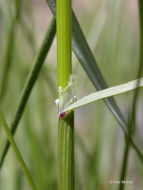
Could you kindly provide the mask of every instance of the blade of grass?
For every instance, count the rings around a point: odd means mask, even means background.
[[[56,29],[56,23],[54,18],[53,18],[48,29],[46,33],[40,49],[34,61],[33,66],[26,82],[20,99],[18,106],[15,113],[14,118],[11,125],[11,131],[13,135],[14,135],[17,128],[19,122],[21,118],[26,104],[31,93],[33,87],[38,77],[40,71],[42,67],[45,60],[47,54],[50,48],[55,35]],[[2,156],[0,162],[0,168],[2,167],[3,163],[4,160],[10,145],[8,141],[6,144],[6,145],[3,150]]]
[[[130,82],[119,85],[105,89],[106,90],[103,90],[93,93],[90,94],[81,98],[72,104],[67,107],[64,111],[66,112],[72,110],[73,110],[80,107],[96,101],[99,100],[109,97],[117,95],[123,93],[133,90],[139,87],[143,87],[143,78],[140,79],[131,81]],[[138,80],[140,82],[137,87]]]
[[[58,90],[61,86],[64,89],[68,84],[70,76],[72,72],[71,53],[71,0],[57,0],[57,8],[56,6],[57,12],[56,18],[57,22],[57,55],[58,77]],[[63,118],[59,117],[58,122],[58,168],[59,186],[59,190],[73,190],[74,188],[74,113],[72,112]],[[60,98],[60,93],[58,95]]]
[[[31,187],[31,189],[35,190],[37,189],[28,169],[24,161],[20,152],[19,151],[17,146],[15,142],[8,126],[3,115],[0,112],[0,119],[1,127],[2,125],[4,129],[8,139],[10,143],[11,144],[17,158],[19,162],[19,164],[20,164],[24,174],[25,174],[25,176],[28,182]]]
[[[128,132],[129,136],[125,136],[126,143],[125,145],[123,159],[122,167],[121,171],[120,180],[119,190],[124,190],[124,183],[122,183],[122,180],[125,180],[127,171],[128,162],[130,150],[131,138],[131,134],[132,136],[135,130],[136,122],[136,116],[137,110],[136,112],[139,93],[139,89],[137,88],[135,91],[133,98],[132,105],[131,113],[129,117]],[[138,0],[139,17],[140,29],[140,57],[138,70],[137,77],[140,78],[142,76],[143,72],[143,38],[143,12],[142,14],[143,6],[143,2],[142,0]],[[141,82],[141,80],[139,80],[136,82],[136,86],[138,86]]]
[[[98,90],[102,90],[108,87],[100,70],[92,53],[86,41],[83,33],[78,22],[74,13],[73,11],[72,14],[72,47],[73,51],[77,57],[79,61],[89,78],[97,89]],[[127,126],[127,122],[126,122],[124,117],[114,99],[112,97],[104,99],[104,100],[107,106],[113,115],[120,125],[124,133],[128,135]],[[141,161],[142,163],[143,161],[143,155],[140,149],[133,138],[132,137],[131,142],[133,147],[137,153]],[[56,1],[54,0],[46,0],[46,1],[54,16],[56,15]]]
[[[21,1],[17,0],[14,0],[15,11],[15,15],[11,18],[11,24],[8,36],[8,40],[7,42],[5,55],[4,62],[3,61],[4,67],[1,82],[0,99],[0,103],[1,103],[5,94],[8,80],[9,72],[11,66],[12,60],[13,51],[15,35],[16,33],[15,31],[16,25],[19,19],[20,15],[19,12],[20,14],[20,9]]]

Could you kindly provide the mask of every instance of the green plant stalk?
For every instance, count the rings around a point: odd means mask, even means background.
[[[17,158],[19,162],[27,180],[30,185],[32,190],[36,190],[37,189],[33,180],[24,161],[20,152],[19,151],[17,146],[15,142],[8,126],[3,115],[0,112],[0,122],[4,129],[6,133],[8,139],[11,144]]]
[[[71,53],[71,0],[57,0],[56,8],[57,12],[56,18],[57,24],[57,56],[58,78],[58,88],[60,87],[65,88],[68,84],[70,76],[72,72]],[[58,122],[58,168],[59,186],[59,190],[73,190],[74,188],[74,113],[72,112],[63,118],[59,117]]]
[[[136,122],[136,108],[139,94],[139,90],[138,87],[135,91],[133,98],[132,104],[131,115],[129,118],[128,132],[128,136],[125,135],[126,143],[124,151],[122,167],[120,179],[120,181],[125,180],[127,171],[127,167],[129,156],[131,141],[131,134],[132,136],[135,130]],[[143,11],[142,13],[143,7],[143,2],[142,0],[138,0],[139,17],[140,29],[140,55],[138,71],[137,76],[138,77],[140,78],[142,76],[143,72]],[[124,183],[120,183],[119,188],[119,190],[124,190]],[[137,80],[136,86],[138,86],[141,82],[141,80],[139,80],[138,82]]]
[[[7,39],[8,38],[7,42],[5,55],[3,65],[4,63],[4,67],[1,81],[0,100],[0,103],[2,103],[3,98],[5,94],[8,81],[9,71],[11,66],[13,54],[13,50],[15,37],[15,31],[16,25],[18,21],[20,16],[19,11],[20,13],[20,7],[21,1],[19,0],[14,0],[15,11],[15,15],[11,18],[11,24],[10,28]]]
[[[102,90],[106,88],[108,88],[108,86],[100,70],[92,53],[87,43],[83,33],[78,22],[74,13],[73,11],[72,14],[72,47],[73,51],[77,57],[81,65],[97,90]],[[128,135],[127,127],[127,123],[125,119],[118,106],[113,97],[109,97],[111,98],[105,98],[104,101],[116,120],[117,120],[120,125],[121,129],[123,130],[124,134]],[[142,152],[138,146],[134,138],[131,138],[131,142],[132,146],[135,150],[138,156],[142,163],[143,163],[143,156]],[[46,0],[46,1],[54,16],[56,15],[56,1],[54,0]]]
[[[53,18],[48,29],[46,33],[43,41],[39,51],[34,61],[33,66],[26,82],[20,99],[18,106],[15,113],[14,118],[11,125],[11,133],[14,135],[17,128],[19,122],[21,118],[24,111],[25,106],[31,93],[33,87],[36,82],[37,79],[41,69],[43,65],[47,54],[50,48],[54,38],[56,31],[56,23],[54,18]],[[3,150],[2,156],[0,162],[0,168],[2,167],[3,163],[3,162],[8,151],[10,144],[8,140]]]
[[[58,170],[59,186],[59,190],[73,190],[74,188],[74,114],[72,111],[71,113],[67,115],[64,119],[59,119],[58,124]]]
[[[57,0],[57,18],[56,16],[57,24],[57,47],[58,69],[58,88],[60,85],[63,89],[64,88],[67,86],[71,72],[72,68],[71,65],[71,8],[70,4],[71,4],[70,0]]]

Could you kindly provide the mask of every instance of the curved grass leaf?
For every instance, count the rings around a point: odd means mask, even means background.
[[[11,144],[17,158],[19,162],[27,180],[31,187],[31,189],[35,190],[37,189],[28,169],[22,157],[21,153],[20,153],[16,144],[14,140],[10,130],[5,120],[4,116],[0,113],[0,122],[4,129],[8,139],[10,143]]]
[[[96,101],[99,100],[109,97],[117,95],[123,93],[133,90],[139,87],[143,87],[143,78],[140,79],[131,81],[130,82],[119,85],[105,89],[106,90],[103,90],[93,93],[90,94],[81,98],[69,106],[64,110],[66,112],[72,110],[73,110],[80,107]],[[139,81],[139,85],[137,85],[138,83]]]
[[[97,90],[102,90],[109,87],[108,86],[100,70],[92,53],[87,43],[83,33],[78,22],[74,13],[73,11],[72,14],[72,47],[73,51],[77,57],[79,61],[89,78],[92,82],[94,86],[95,86]],[[126,122],[124,117],[119,108],[113,97],[108,97],[110,98],[105,98],[104,100],[107,106],[113,115],[120,125],[125,135],[128,135],[127,126],[127,122]],[[133,147],[137,153],[141,161],[143,162],[143,155],[136,143],[134,139],[132,137],[131,142]],[[46,1],[54,16],[56,15],[56,1],[54,0],[46,0]]]

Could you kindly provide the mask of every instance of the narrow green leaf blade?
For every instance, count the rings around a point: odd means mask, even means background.
[[[45,35],[44,39],[37,55],[34,61],[32,68],[30,72],[27,80],[24,87],[19,103],[17,107],[16,112],[13,119],[11,126],[11,131],[13,135],[14,135],[17,128],[20,120],[24,111],[25,107],[30,95],[36,81],[43,65],[46,58],[48,52],[50,48],[52,43],[55,36],[56,30],[56,25],[55,18],[53,18],[47,31]],[[2,156],[0,162],[0,168],[2,167],[3,163],[4,160],[10,145],[8,140],[3,150]]]
[[[4,117],[3,114],[0,113],[0,123],[3,127],[7,136],[8,139],[10,143],[11,144],[17,158],[19,162],[27,180],[31,187],[31,189],[35,190],[37,189],[33,180],[27,167],[18,148],[12,135],[10,130]]]
[[[73,110],[80,107],[102,99],[113,96],[123,93],[133,90],[139,87],[143,87],[143,78],[140,79],[131,81],[123,84],[108,88],[104,90],[99,91],[94,93],[92,93],[78,100],[69,106],[64,110],[66,112],[72,110]],[[137,85],[139,81],[139,85],[137,87]]]

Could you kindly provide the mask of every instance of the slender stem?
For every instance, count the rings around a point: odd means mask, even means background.
[[[71,72],[72,68],[71,59],[71,0],[57,0],[56,8],[57,12],[56,18],[57,20],[57,47],[58,69],[58,87],[60,87],[64,88],[67,86]],[[64,118],[59,118],[58,125],[58,165],[59,185],[59,190],[73,190],[74,188],[74,113],[72,112],[69,114]]]
[[[20,100],[17,108],[16,111],[14,118],[11,125],[11,131],[14,136],[16,130],[18,126],[18,124],[21,118],[26,104],[31,93],[33,87],[36,82],[37,79],[44,62],[47,54],[50,48],[55,35],[56,29],[56,23],[54,18],[53,18],[49,27],[45,35],[43,42],[39,51],[34,61],[33,66],[30,73],[29,72],[29,76],[25,84]],[[8,140],[4,148],[0,162],[0,168],[2,167],[5,157],[8,151],[10,144]]]
[[[70,74],[71,74],[71,4],[71,0],[57,0],[57,48],[58,66],[58,86],[62,86],[64,89],[68,83]]]
[[[0,113],[0,122],[4,129],[6,133],[8,139],[11,144],[17,158],[19,162],[27,180],[30,185],[32,190],[36,190],[37,189],[33,180],[24,161],[20,152],[19,151],[17,146],[14,140],[10,130],[5,120],[4,116]]]
[[[67,117],[63,119],[59,119],[58,124],[58,168],[59,186],[59,190],[73,190],[74,188],[74,116],[72,111],[71,113],[66,116]]]

